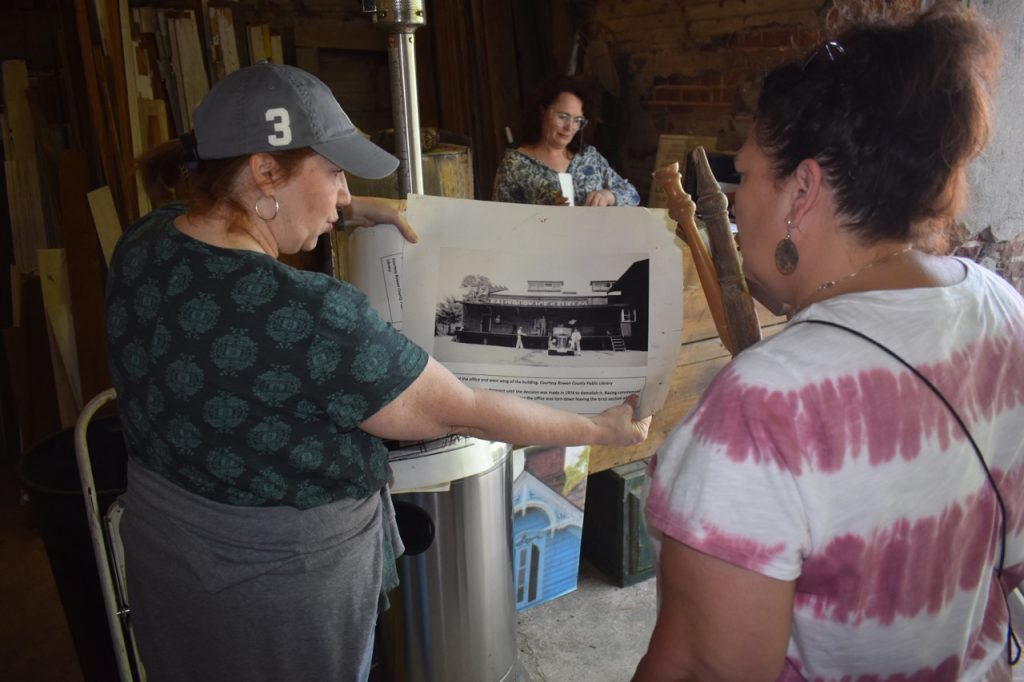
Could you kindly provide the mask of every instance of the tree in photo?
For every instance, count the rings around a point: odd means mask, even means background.
[[[453,326],[461,324],[462,320],[462,303],[452,296],[448,296],[442,301],[437,304],[435,331],[435,335],[451,335]]]
[[[507,290],[507,286],[494,284],[487,276],[481,275],[466,275],[461,284],[461,288],[468,290],[462,299],[469,302],[482,302],[487,300],[493,292],[494,293]]]

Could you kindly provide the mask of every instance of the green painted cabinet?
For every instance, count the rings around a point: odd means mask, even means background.
[[[646,459],[625,464],[591,475],[588,480],[582,539],[582,553],[585,558],[605,573],[620,586],[632,585],[654,575],[654,556],[644,517],[642,488],[647,465]]]

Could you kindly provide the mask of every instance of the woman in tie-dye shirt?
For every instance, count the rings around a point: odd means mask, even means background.
[[[943,2],[901,24],[855,25],[800,60],[773,70],[765,79],[753,127],[735,162],[742,179],[735,200],[745,272],[768,307],[792,316],[784,331],[741,352],[714,380],[699,403],[663,444],[651,464],[646,518],[659,543],[660,615],[635,680],[1010,680],[1007,593],[1021,581],[1024,564],[1024,300],[1008,283],[975,263],[930,252],[962,203],[966,164],[982,149],[988,134],[989,89],[996,66],[994,32],[961,3]],[[907,367],[871,339],[906,361]]]

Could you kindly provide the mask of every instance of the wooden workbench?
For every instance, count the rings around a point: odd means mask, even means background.
[[[683,336],[676,367],[669,392],[663,407],[655,413],[647,440],[638,446],[626,447],[592,446],[588,472],[592,474],[622,464],[650,457],[673,429],[692,408],[717,372],[727,364],[731,357],[719,339],[688,250],[684,254]],[[776,333],[784,326],[785,318],[773,315],[760,304],[756,304],[757,315],[761,325],[763,337]]]

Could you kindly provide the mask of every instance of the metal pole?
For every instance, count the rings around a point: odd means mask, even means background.
[[[374,15],[374,24],[388,32],[388,54],[393,116],[395,133],[395,151],[400,163],[398,172],[400,198],[405,198],[411,193],[423,194],[423,180],[416,72],[414,30],[426,23],[423,0],[390,0],[378,3]]]

